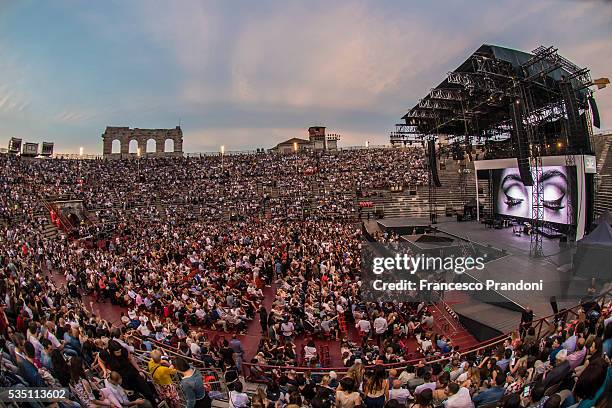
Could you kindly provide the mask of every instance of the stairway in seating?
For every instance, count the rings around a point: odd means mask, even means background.
[[[377,196],[360,198],[356,201],[370,201],[374,203],[372,210],[383,208],[385,218],[416,217],[428,217],[429,211],[429,186],[421,186],[406,188],[401,192],[379,191]],[[435,189],[436,209],[439,218],[445,215],[445,209],[449,207],[457,211],[463,212],[464,200],[468,201],[476,196],[474,167],[472,163],[467,163],[468,172],[465,178],[465,193],[463,198],[461,192],[459,166],[455,160],[445,160],[443,169],[439,170],[439,176],[442,186]],[[367,213],[364,210],[363,219]],[[417,193],[412,195],[410,191]]]
[[[478,340],[471,335],[460,323],[458,317],[450,307],[445,302],[439,302],[428,308],[434,317],[434,328],[437,332],[448,336],[452,341],[453,346],[459,346],[459,350],[464,350],[479,343]]]
[[[596,190],[594,210],[595,216],[596,217],[606,211],[612,211],[612,156],[611,152],[612,146],[612,135],[600,136],[604,138],[603,145],[599,154],[598,161],[596,181]]]
[[[465,190],[462,197],[461,184],[460,186],[461,175],[460,173],[461,167],[455,160],[447,159],[444,162],[444,169],[439,170],[439,176],[442,187],[435,189],[436,197],[436,204],[438,217],[442,216],[447,207],[451,208],[457,212],[463,213],[464,203],[476,197],[475,178],[474,167],[472,162],[466,162],[465,169],[469,172],[465,174]]]
[[[34,212],[34,217],[43,221],[41,226],[42,230],[42,236],[46,239],[50,239],[56,237],[60,232],[56,225],[51,222],[50,216],[46,209],[42,208]]]

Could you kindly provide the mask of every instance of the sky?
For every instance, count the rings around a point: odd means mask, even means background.
[[[0,147],[6,147],[11,136],[33,142],[54,141],[56,153],[77,153],[81,145],[87,154],[100,154],[105,126],[125,126],[145,128],[172,128],[180,123],[184,133],[184,150],[188,152],[218,151],[221,144],[227,151],[267,148],[292,137],[307,137],[308,126],[325,125],[329,132],[341,134],[340,146],[388,143],[388,135],[404,113],[484,42],[529,51],[541,45],[558,47],[559,53],[579,65],[589,67],[593,78],[612,77],[612,2],[548,0],[512,1],[471,0],[467,1],[358,1],[266,1],[154,1],[0,0]],[[604,129],[612,127],[612,86],[595,93]]]

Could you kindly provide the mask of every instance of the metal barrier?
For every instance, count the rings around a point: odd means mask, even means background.
[[[195,368],[199,369],[201,373],[209,392],[214,399],[223,400],[227,400],[229,397],[229,391],[222,371],[214,368],[206,367],[204,361],[185,356],[178,349],[151,339],[147,339],[154,347],[161,350],[166,354],[172,357],[180,357],[184,359]],[[139,350],[134,353],[138,357],[139,361],[144,362],[148,364],[149,353],[147,351]],[[144,369],[148,374],[148,367]],[[142,338],[138,337],[141,342]]]
[[[273,370],[283,371],[286,370],[294,370],[300,372],[309,372],[312,374],[324,374],[334,371],[339,375],[346,374],[348,367],[304,367],[286,366],[266,365],[244,362],[242,362],[243,373],[246,379],[262,375],[269,376]],[[567,318],[567,316],[578,317],[578,313],[582,305],[578,304],[571,308],[563,310],[556,314],[552,314],[533,321],[531,325],[536,331],[536,336],[539,341],[549,331],[543,332],[543,328],[545,324],[549,326],[556,318],[561,317]],[[486,351],[495,349],[502,345],[508,339],[512,332],[510,332],[485,341],[466,350],[460,353],[460,356],[479,355]],[[151,342],[169,354],[183,357],[197,367],[204,367],[205,370],[214,371],[219,379],[219,387],[227,393],[226,385],[224,382],[222,373],[218,370],[205,368],[202,361],[183,356],[178,350],[170,346],[154,341]],[[403,369],[410,365],[414,365],[420,362],[423,362],[428,364],[449,362],[450,358],[450,354],[441,356],[437,356],[430,358],[417,358],[402,362],[389,364],[382,364],[382,366],[388,369]],[[603,309],[606,304],[612,304],[612,290],[608,290],[594,299]],[[521,328],[519,324],[517,331]]]
[[[243,368],[250,368],[255,366],[259,372],[268,373],[274,370],[293,370],[305,372],[309,371],[313,374],[324,374],[334,370],[338,374],[343,374],[347,372],[347,367],[313,368],[307,367],[277,366],[266,365],[247,363],[242,363]],[[509,332],[483,342],[460,353],[460,356],[479,355],[486,351],[495,349],[502,345],[513,332]],[[532,327],[537,328],[536,334],[538,341],[549,332],[542,333],[542,328],[545,323],[549,325],[558,317],[566,317],[568,314],[578,318],[578,310],[583,306],[579,304],[571,308],[564,310],[556,314],[552,314],[541,318],[532,322]],[[448,362],[450,359],[450,355],[439,357],[435,357],[431,359],[419,358],[392,364],[382,364],[382,366],[388,369],[394,368],[399,369],[403,369],[410,365],[414,365],[420,362],[428,364]],[[608,290],[594,299],[603,309],[606,303],[612,303],[612,290]],[[516,329],[520,331],[520,324]]]
[[[52,158],[56,159],[75,160],[99,160],[103,158],[103,156],[101,155],[89,154],[82,154],[84,155],[76,154],[57,153],[52,155]]]
[[[42,202],[45,207],[49,213],[52,211],[55,213],[60,221],[60,224],[64,232],[69,232],[74,229],[74,227],[67,217],[52,203],[43,198]]]

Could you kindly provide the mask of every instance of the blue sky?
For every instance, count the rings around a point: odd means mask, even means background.
[[[530,51],[540,45],[557,45],[561,54],[578,64],[591,68],[593,77],[612,76],[612,3],[592,1],[332,1],[146,1],[0,0],[0,146],[5,147],[12,136],[35,142],[54,141],[56,152],[75,153],[83,145],[86,153],[101,153],[101,135],[106,125],[148,128],[173,127],[182,122],[186,151],[216,151],[222,143],[228,151],[270,146],[290,137],[305,137],[309,125],[322,124],[342,136],[341,146],[388,142],[388,133],[407,109],[484,42]],[[596,93],[604,127],[612,127],[612,87]]]

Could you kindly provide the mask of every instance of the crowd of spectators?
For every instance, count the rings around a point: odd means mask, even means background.
[[[1,378],[4,386],[66,387],[71,393],[62,406],[156,406],[162,399],[172,406],[209,406],[215,391],[206,384],[217,381],[209,372],[223,373],[232,407],[260,406],[365,407],[426,406],[468,407],[496,403],[506,406],[584,406],[610,387],[609,357],[612,337],[608,308],[585,302],[580,319],[559,322],[539,342],[528,327],[489,355],[462,355],[450,339],[437,332],[427,303],[368,303],[361,300],[359,286],[360,230],[355,223],[355,198],[361,191],[423,182],[422,157],[417,149],[338,152],[330,155],[254,155],[182,159],[111,161],[93,160],[29,160],[0,154],[0,286]],[[75,227],[76,235],[44,236],[49,215],[43,201],[58,198],[80,199],[92,215]],[[268,370],[265,365],[323,367],[325,355],[316,345],[316,338],[337,339],[347,374],[306,374],[284,369]],[[253,319],[260,321],[262,336],[257,353],[250,362],[249,379],[267,384],[251,397],[244,392],[242,373],[246,357],[239,338]],[[105,320],[94,309],[105,301],[116,306],[117,319]],[[423,363],[401,369],[386,369],[382,364],[401,364],[418,355]],[[269,310],[262,302],[265,288],[275,286],[275,297]],[[351,342],[346,336],[349,324],[359,332],[359,342]],[[219,342],[212,333],[235,333]],[[542,395],[554,384],[562,384],[552,395]],[[294,339],[308,338],[300,349]],[[408,341],[414,341],[419,347],[409,351]],[[439,363],[426,362],[439,357],[447,359]]]
[[[555,408],[560,407],[609,407],[612,376],[609,355],[612,344],[612,318],[609,313],[609,304],[603,308],[586,298],[576,317],[565,321],[563,315],[559,316],[538,341],[535,328],[528,323],[498,346],[476,353],[459,354],[455,349],[443,359],[431,361],[423,360],[399,369],[383,365],[395,361],[392,348],[372,359],[356,358],[347,363],[349,367],[341,378],[333,371],[326,374],[299,373],[292,370],[285,372],[274,371],[265,392],[258,392],[252,399],[253,404],[268,406],[272,403],[283,406],[341,407],[444,407],[448,408],[503,407]],[[369,323],[362,327],[369,331]],[[376,319],[373,330],[377,328]]]

